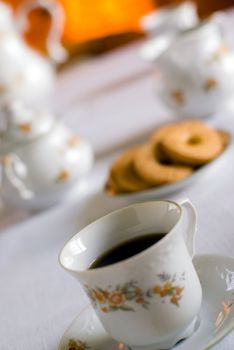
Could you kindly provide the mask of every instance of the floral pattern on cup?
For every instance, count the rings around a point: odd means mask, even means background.
[[[95,307],[100,309],[104,313],[121,310],[124,311],[135,311],[134,304],[142,307],[146,310],[150,308],[150,299],[157,297],[159,297],[163,303],[167,301],[175,306],[179,306],[179,302],[183,296],[184,286],[182,286],[180,281],[185,281],[185,276],[184,272],[178,279],[176,274],[172,275],[165,273],[156,275],[161,281],[147,290],[140,289],[138,282],[133,280],[121,285],[118,285],[114,287],[110,286],[104,289],[99,287],[92,288],[86,285],[86,289]]]
[[[80,340],[70,339],[69,339],[67,347],[67,350],[99,350],[97,349],[93,349],[92,347],[88,346],[88,344],[87,343]]]
[[[181,286],[174,285],[169,281],[161,285],[157,285],[152,289],[152,293],[154,294],[158,294],[161,298],[169,297],[171,303],[176,305],[179,306],[179,300],[181,299],[183,290],[184,290],[184,287],[179,287]]]
[[[78,340],[76,340],[72,338],[68,340],[68,344],[66,350],[102,350],[100,349],[94,348],[88,345],[87,343],[77,339]],[[123,343],[119,343],[119,349],[127,350],[131,350],[132,349]]]

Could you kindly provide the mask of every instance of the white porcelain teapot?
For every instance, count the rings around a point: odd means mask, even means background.
[[[42,209],[57,203],[67,197],[78,183],[89,171],[93,163],[93,155],[91,147],[87,142],[73,134],[62,122],[57,120],[54,116],[48,113],[40,113],[27,109],[20,103],[16,101],[6,105],[3,112],[5,117],[0,140],[0,150],[2,158],[2,175],[1,194],[4,200],[11,205],[31,209]]]
[[[161,79],[158,90],[159,95],[166,105],[179,115],[189,117],[204,117],[212,114],[229,105],[234,96],[234,52],[228,47],[221,29],[221,24],[226,21],[224,15],[216,15],[208,20],[190,29],[181,32],[173,39],[165,50],[154,61],[161,73]]]
[[[49,2],[45,0],[38,0],[25,3],[19,11],[16,19],[14,18],[10,8],[0,1],[0,103],[6,99],[13,98],[19,98],[28,102],[33,102],[37,100],[45,100],[53,88],[54,82],[54,63],[64,61],[67,55],[65,49],[61,46],[60,41],[64,19],[62,10],[58,4],[54,2]],[[38,7],[42,7],[50,13],[52,20],[51,30],[47,40],[47,44],[50,60],[45,58],[27,45],[21,37],[20,32],[24,30],[27,22],[26,20],[28,12]]]

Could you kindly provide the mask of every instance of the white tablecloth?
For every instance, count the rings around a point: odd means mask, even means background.
[[[108,203],[98,194],[95,199],[74,198],[69,202],[32,217],[26,212],[3,209],[0,216],[0,296],[0,350],[56,350],[62,333],[71,321],[88,302],[79,284],[58,265],[58,254],[65,242],[81,227],[88,221],[125,203]],[[139,60],[137,53],[140,45],[135,44],[99,58],[76,66],[61,74],[58,80],[57,89],[54,99],[55,108],[70,125],[81,134],[89,138],[98,154],[134,138],[141,133],[146,133],[159,123],[174,119],[162,107],[154,94],[153,85],[153,77],[148,66]],[[197,208],[199,217],[199,228],[196,245],[198,253],[216,253],[234,256],[234,153],[226,160],[222,169],[215,169],[211,174],[180,193],[181,197],[189,197]],[[104,181],[107,163],[99,160],[90,176],[91,192],[93,187],[101,186]],[[225,112],[214,117],[211,122],[234,133],[234,112]],[[234,349],[234,335],[232,333],[213,349],[222,350]]]

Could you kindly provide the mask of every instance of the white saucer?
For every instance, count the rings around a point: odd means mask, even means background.
[[[173,347],[174,350],[206,350],[222,339],[225,336],[234,328],[234,259],[229,257],[214,255],[199,255],[194,258],[194,265],[199,276],[203,291],[203,297],[201,309],[199,313],[198,322],[195,330],[192,336]],[[62,338],[60,343],[59,350],[130,350],[132,349],[111,339],[103,328],[94,311],[91,305],[81,312],[68,328]]]

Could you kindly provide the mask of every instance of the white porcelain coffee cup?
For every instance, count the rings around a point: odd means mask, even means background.
[[[115,339],[125,343],[135,349],[144,350],[168,349],[174,345],[183,338],[190,336],[193,331],[202,299],[202,293],[200,283],[192,262],[192,257],[194,253],[194,237],[196,230],[196,212],[189,200],[175,202],[164,200],[134,204],[106,215],[84,228],[67,243],[60,254],[60,264],[81,282],[89,297],[101,322],[109,334]],[[126,241],[150,233],[166,233],[162,239],[147,249],[134,256],[114,264],[99,268],[89,269],[90,264],[98,257],[112,248]]]

